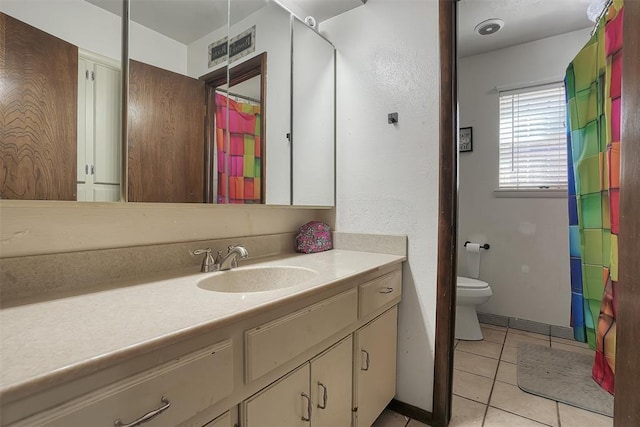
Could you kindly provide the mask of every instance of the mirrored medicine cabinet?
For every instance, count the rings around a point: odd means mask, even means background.
[[[192,1],[170,0],[40,0],[25,2],[3,2],[0,6],[0,28],[5,40],[2,82],[2,124],[0,192],[1,199],[137,202],[334,206],[335,193],[335,50],[332,44],[273,0],[220,0]]]

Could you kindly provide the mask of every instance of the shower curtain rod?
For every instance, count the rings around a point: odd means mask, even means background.
[[[596,32],[600,23],[600,22],[606,14],[608,10],[613,3],[613,0],[608,0],[606,4],[598,17],[593,29],[591,30],[590,35],[593,36]]]
[[[261,101],[257,99],[253,98],[243,95],[235,93],[222,89],[217,88],[216,91],[222,92],[230,96],[232,96],[243,99],[249,101],[255,102],[256,103],[261,104]]]

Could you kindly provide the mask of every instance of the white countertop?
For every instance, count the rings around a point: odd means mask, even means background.
[[[119,360],[176,342],[183,338],[198,334],[277,305],[293,301],[340,280],[404,261],[402,256],[340,250],[333,250],[316,254],[292,254],[285,257],[253,264],[251,266],[293,266],[310,268],[318,272],[317,276],[304,284],[271,291],[250,293],[220,293],[198,288],[196,281],[213,273],[195,273],[190,270],[185,276],[146,282],[138,280],[98,289],[92,292],[18,306],[0,310],[0,400],[15,394],[49,387],[103,368]]]

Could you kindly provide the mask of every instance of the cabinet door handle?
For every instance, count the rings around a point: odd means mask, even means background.
[[[85,166],[85,175],[88,175],[89,173],[89,166],[87,163]]]
[[[302,391],[301,395],[307,402],[307,416],[306,418],[303,414],[302,418],[302,421],[310,422],[312,409],[311,399],[309,395],[303,392]]]
[[[326,409],[327,405],[328,397],[328,391],[326,386],[320,382],[318,382],[318,386],[322,388],[323,389],[322,396],[323,396],[322,400],[322,404],[321,406],[320,401],[317,406],[321,409]]]
[[[388,294],[394,291],[394,288],[390,287],[384,287],[378,292],[384,294]]]
[[[366,350],[362,349],[361,348],[361,352],[364,353],[365,357],[365,367],[361,367],[361,370],[366,371],[368,371],[370,366],[370,356],[368,352]]]
[[[164,404],[160,408],[153,410],[142,416],[136,420],[130,423],[124,423],[119,419],[114,420],[114,426],[119,427],[133,427],[137,426],[154,418],[163,412],[171,406],[171,404],[168,399],[164,396],[162,396],[160,401]]]

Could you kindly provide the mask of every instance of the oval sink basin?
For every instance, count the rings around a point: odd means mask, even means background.
[[[262,292],[276,290],[299,285],[316,277],[318,273],[313,270],[301,267],[271,266],[266,267],[250,267],[235,269],[227,271],[215,273],[211,276],[199,280],[197,284],[201,289],[218,292],[233,293]]]

